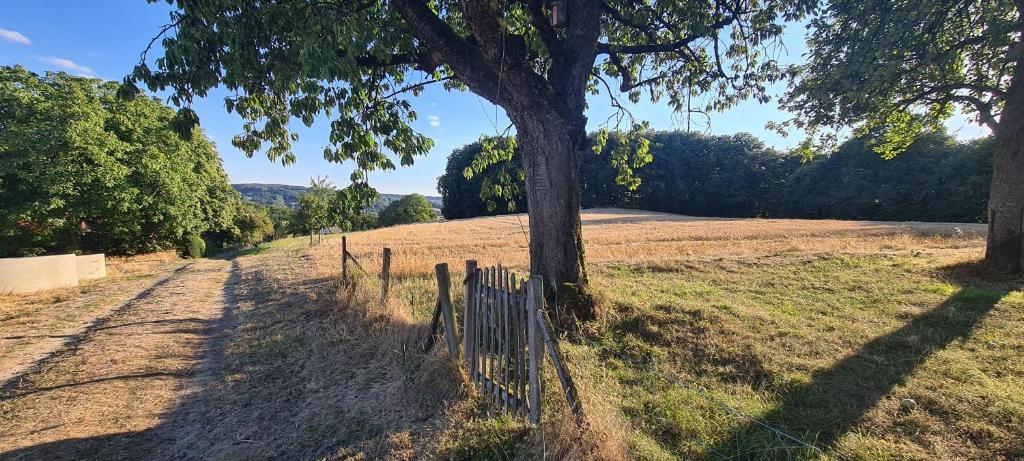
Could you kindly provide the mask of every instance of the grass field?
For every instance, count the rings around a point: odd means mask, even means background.
[[[1024,456],[1024,310],[1020,280],[1001,280],[974,267],[983,252],[983,225],[693,218],[617,210],[592,210],[584,215],[583,229],[592,280],[603,317],[564,345],[587,405],[590,433],[578,441],[557,427],[571,425],[553,385],[549,387],[552,413],[545,431],[530,434],[512,422],[479,421],[463,414],[443,442],[463,453],[485,448],[492,453],[532,453],[542,442],[549,453],[617,458],[628,454],[641,459],[782,459],[807,458],[876,459],[1012,459]],[[348,244],[365,267],[377,268],[381,246],[393,248],[393,269],[401,276],[396,303],[424,323],[432,305],[433,264],[447,261],[459,279],[465,258],[523,269],[527,262],[526,216],[508,216],[391,228],[351,235]],[[322,277],[337,272],[338,251],[334,241],[315,248],[312,254]],[[823,450],[818,452],[762,427],[762,422]]]
[[[1024,297],[1021,280],[1000,278],[976,267],[984,249],[983,225],[697,218],[618,210],[585,211],[583,229],[591,279],[602,318],[562,338],[562,348],[583,400],[586,425],[578,430],[551,375],[547,377],[543,423],[538,431],[495,413],[448,362],[440,346],[426,355],[420,350],[436,297],[433,265],[448,262],[454,280],[461,280],[465,258],[525,271],[527,260],[526,216],[508,216],[405,226],[348,234],[348,245],[367,272],[358,271],[354,290],[338,284],[340,254],[336,235],[310,247],[307,238],[282,239],[244,252],[230,261],[200,261],[117,309],[89,306],[86,312],[115,312],[72,338],[73,348],[52,354],[5,384],[0,400],[0,458],[301,459],[841,459],[1018,459],[1024,457]],[[52,306],[87,306],[102,293],[117,298],[126,275],[78,291],[0,298],[0,331],[12,332],[28,325],[40,336],[63,328]],[[393,248],[393,290],[388,304],[380,304],[377,276],[382,246]],[[152,404],[124,406],[125,394]],[[460,290],[454,289],[456,308],[462,303]]]

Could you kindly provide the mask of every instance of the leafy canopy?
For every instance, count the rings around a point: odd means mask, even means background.
[[[405,196],[400,199],[393,202],[380,213],[379,217],[380,225],[385,226],[391,226],[395,225],[434,221],[438,216],[426,198],[418,194],[411,194]]]
[[[230,186],[214,146],[196,129],[187,141],[168,127],[176,113],[153,98],[140,97],[128,102],[115,97],[116,83],[76,77],[61,72],[39,75],[18,67],[0,67],[0,256],[36,254],[82,250],[132,254],[160,250],[184,243],[188,236],[231,229],[238,195]]]
[[[626,0],[574,0],[567,2],[569,20],[566,29],[553,29],[544,0],[494,1],[477,0],[291,1],[263,0],[166,0],[177,7],[154,41],[160,40],[165,53],[151,64],[146,52],[121,91],[127,95],[137,93],[136,81],[154,90],[170,89],[170,100],[183,107],[178,118],[184,127],[198,119],[187,107],[215,87],[224,86],[233,93],[224,104],[246,122],[232,144],[251,156],[260,151],[286,164],[296,160],[291,148],[298,135],[289,124],[294,118],[309,126],[322,115],[330,119],[330,136],[322,155],[331,162],[355,161],[354,182],[365,180],[365,171],[396,168],[392,155],[404,166],[433,147],[430,139],[410,126],[418,117],[409,100],[429,84],[442,83],[448,90],[469,90],[512,113],[528,113],[540,104],[578,125],[586,104],[584,96],[605,88],[611,104],[623,110],[602,124],[617,129],[622,123],[635,140],[644,127],[625,111],[618,98],[638,101],[644,94],[653,101],[664,101],[687,116],[727,108],[748,97],[766,101],[765,85],[788,75],[775,59],[784,22],[799,19],[814,7],[816,0],[684,0],[649,2]],[[635,160],[629,150],[613,151],[611,159],[620,171],[620,182],[636,186],[630,170],[649,161],[644,144],[634,146]]]
[[[834,144],[835,135],[827,129],[853,126],[857,135],[872,134],[875,151],[889,158],[906,149],[922,130],[934,130],[958,108],[995,131],[1014,65],[1008,58],[1019,35],[1020,12],[1012,0],[969,2],[952,0],[907,1],[903,0],[835,0],[827,2],[824,12],[810,23],[810,56],[783,102],[783,107],[798,116],[778,128],[784,129],[793,126],[809,130],[812,136],[803,145],[804,152],[809,154],[815,142]]]

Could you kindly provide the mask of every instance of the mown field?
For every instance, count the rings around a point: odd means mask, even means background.
[[[0,297],[0,332],[10,361],[27,364],[31,344],[15,332],[31,324],[34,336],[65,335],[72,346],[48,355],[4,383],[0,396],[0,458],[21,459],[475,459],[1018,459],[1024,456],[1024,304],[1021,279],[1003,279],[976,267],[984,249],[983,225],[696,218],[619,210],[588,210],[582,220],[591,280],[599,305],[601,320],[563,335],[561,344],[583,400],[585,425],[580,429],[569,414],[549,366],[542,426],[538,431],[496,413],[449,363],[441,346],[426,354],[420,350],[436,298],[434,264],[448,262],[454,281],[461,280],[465,259],[511,267],[523,274],[527,263],[527,216],[507,216],[395,227],[349,234],[348,245],[366,271],[353,268],[354,286],[339,284],[339,238],[334,235],[311,247],[307,238],[282,239],[241,253],[229,261],[204,259],[176,272],[155,272],[154,286],[119,307],[89,307],[100,317],[84,330],[61,333],[56,306],[93,306],[100,294],[124,292],[117,277],[76,292]],[[386,305],[379,302],[380,253],[384,245],[392,249],[393,290]],[[460,289],[452,290],[457,308],[463,303]]]
[[[555,386],[549,386],[545,430],[531,433],[512,421],[486,419],[486,405],[472,406],[459,416],[449,416],[450,427],[441,443],[446,453],[538,454],[538,449],[555,456],[654,459],[1012,459],[1024,457],[1024,297],[1020,280],[1002,279],[976,267],[984,248],[983,225],[739,219],[705,219],[618,210],[592,210],[584,214],[583,229],[592,282],[600,303],[602,320],[562,339],[584,400],[588,427],[583,437],[576,437]],[[522,269],[527,265],[526,216],[507,216],[382,229],[349,235],[349,245],[365,267],[378,268],[380,248],[388,245],[394,252],[393,270],[400,278],[393,305],[411,314],[413,322],[426,322],[433,302],[433,264],[446,261],[459,281],[465,258]],[[338,271],[337,243],[315,247],[312,256],[322,277]],[[813,449],[765,427],[762,423],[808,443]]]

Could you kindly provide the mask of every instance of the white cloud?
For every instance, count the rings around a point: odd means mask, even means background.
[[[428,115],[428,119],[430,126],[435,127],[440,127],[441,123],[440,119],[438,116],[434,115]]]
[[[22,44],[26,45],[30,45],[31,41],[24,35],[16,31],[0,28],[0,39],[8,41]]]
[[[95,77],[96,75],[92,69],[88,67],[80,65],[70,60],[51,56],[47,57],[35,56],[35,58],[41,61],[61,68],[70,71],[77,72],[79,75],[87,77]]]

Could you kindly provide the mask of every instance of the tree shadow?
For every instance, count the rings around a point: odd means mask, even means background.
[[[0,384],[0,396],[6,396],[13,390],[22,384],[26,378],[67,355],[72,353],[94,334],[99,331],[116,327],[111,325],[112,321],[122,315],[136,305],[146,299],[159,289],[168,283],[191,266],[190,263],[177,268],[163,278],[126,301],[106,315],[96,319],[81,331],[71,335],[55,335],[50,337],[65,339],[60,347],[38,359],[29,366]]]
[[[877,404],[889,395],[894,388],[904,383],[920,364],[956,341],[966,340],[994,307],[1010,292],[1021,288],[1020,280],[995,275],[975,263],[942,268],[941,278],[960,287],[958,291],[936,307],[916,317],[896,330],[873,339],[829,368],[814,373],[810,382],[786,392],[774,410],[760,417],[760,421],[827,449],[849,431]],[[813,451],[754,422],[749,422],[711,450],[718,459],[788,459],[814,457]]]
[[[236,258],[224,289],[226,307],[221,317],[204,334],[203,344],[195,357],[201,362],[185,379],[185,398],[161,417],[158,425],[146,430],[56,441],[0,453],[0,459],[302,459],[359,457],[377,458],[395,452],[410,452],[418,439],[432,439],[441,428],[434,420],[443,414],[450,400],[462,392],[458,372],[442,354],[423,354],[419,346],[427,335],[426,326],[368,312],[348,290],[337,291],[337,281],[329,278],[313,280],[279,278],[272,268],[242,271]]]

